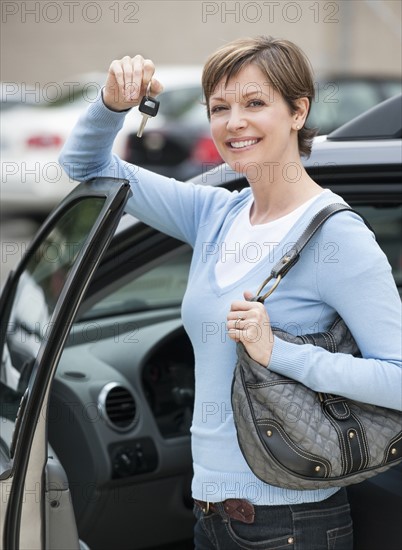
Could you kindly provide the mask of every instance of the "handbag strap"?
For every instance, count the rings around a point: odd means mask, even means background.
[[[316,232],[322,226],[325,221],[335,214],[342,211],[350,211],[355,212],[349,206],[343,203],[332,203],[316,213],[307,226],[299,238],[286,254],[274,265],[268,278],[263,282],[252,301],[257,301],[263,303],[266,299],[276,288],[282,279],[297,262],[300,258],[300,254]],[[272,279],[276,279],[274,283],[266,293],[260,296],[261,292],[264,288]]]

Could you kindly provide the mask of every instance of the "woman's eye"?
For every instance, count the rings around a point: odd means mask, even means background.
[[[226,107],[222,105],[216,105],[212,107],[211,106],[210,113],[213,114],[217,113],[226,109]]]
[[[251,100],[248,104],[248,106],[253,107],[261,107],[265,105],[265,103],[261,100]]]

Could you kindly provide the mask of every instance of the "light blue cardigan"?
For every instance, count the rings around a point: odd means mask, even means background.
[[[222,289],[216,283],[214,267],[227,231],[239,211],[250,198],[250,188],[238,192],[181,182],[158,175],[124,162],[111,153],[114,138],[124,122],[125,113],[108,111],[100,97],[81,118],[62,151],[60,162],[72,179],[82,180],[97,176],[127,177],[134,192],[127,205],[127,211],[148,224],[191,245],[194,250],[187,289],[182,306],[183,323],[194,347],[195,359],[196,391],[193,422],[191,430],[194,467],[193,498],[214,502],[232,498],[246,498],[257,504],[292,504],[322,500],[337,490],[293,491],[270,486],[257,479],[249,469],[238,447],[230,401],[232,375],[236,359],[235,344],[226,334],[226,316],[232,301],[243,298],[243,290],[255,291],[290,244],[294,242],[317,210],[332,202],[342,202],[341,198],[331,192],[322,194],[298,221],[270,256],[255,264],[247,274],[234,284]],[[401,304],[387,259],[360,218],[351,212],[342,212],[328,220],[306,248],[300,260],[265,303],[273,325],[298,334],[325,330],[338,312],[351,329],[364,358],[330,353],[310,345],[295,345],[275,338],[269,369],[293,378],[318,391],[343,395],[353,399],[402,410],[401,325]]]

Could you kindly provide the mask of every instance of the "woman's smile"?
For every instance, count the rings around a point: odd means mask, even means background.
[[[239,137],[240,138],[235,138],[227,140],[226,144],[229,149],[234,149],[237,151],[244,151],[246,148],[247,150],[256,145],[261,141],[261,138]]]

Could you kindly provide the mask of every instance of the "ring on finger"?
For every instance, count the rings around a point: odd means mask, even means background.
[[[239,329],[238,324],[240,322],[243,320],[242,317],[238,317],[235,321],[235,329],[239,330],[237,329]]]

